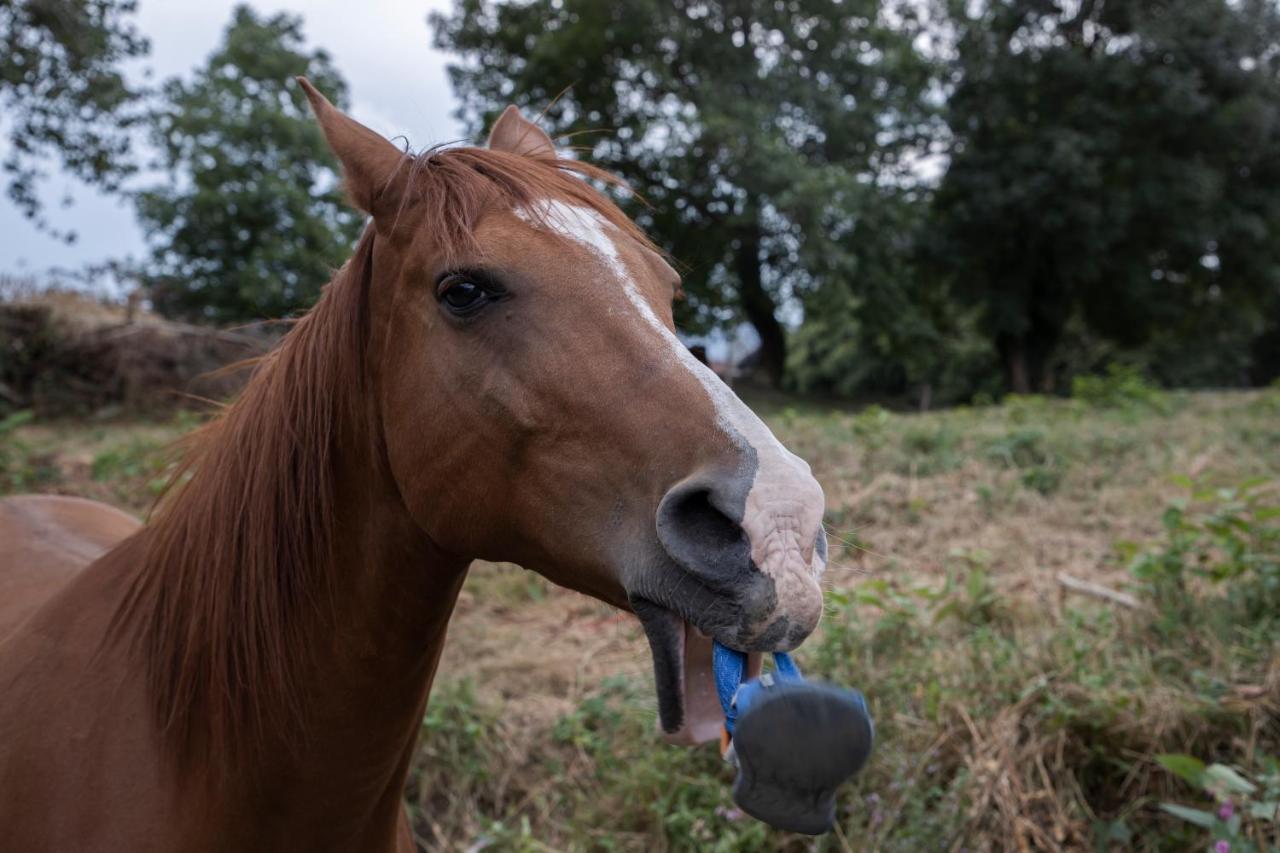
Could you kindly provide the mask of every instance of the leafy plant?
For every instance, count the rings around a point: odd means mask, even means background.
[[[1122,551],[1131,557],[1130,571],[1148,588],[1168,622],[1184,623],[1198,617],[1203,603],[1194,590],[1196,582],[1226,589],[1224,597],[1232,615],[1241,616],[1251,622],[1274,619],[1280,606],[1280,507],[1268,502],[1265,486],[1275,485],[1265,478],[1251,479],[1231,488],[1198,487],[1189,477],[1177,477],[1174,481],[1188,493],[1172,501],[1163,513],[1164,540],[1143,551],[1130,543],[1122,543]]]
[[[1214,763],[1207,766],[1200,760],[1187,754],[1161,754],[1155,759],[1163,768],[1211,797],[1214,802],[1213,810],[1162,801],[1160,809],[1187,823],[1206,830],[1216,853],[1251,853],[1255,851],[1274,850],[1280,842],[1280,762],[1270,756],[1260,760],[1261,768],[1252,779],[1227,764]]]
[[[1165,413],[1168,408],[1168,399],[1165,393],[1148,382],[1136,368],[1113,362],[1102,375],[1082,375],[1074,378],[1072,384],[1072,397],[1095,408],[1116,409],[1138,406]]]

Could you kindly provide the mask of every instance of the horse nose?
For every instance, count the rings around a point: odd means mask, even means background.
[[[659,504],[656,520],[658,538],[668,555],[683,568],[700,579],[710,588],[727,592],[739,584],[752,569],[750,539],[741,524],[745,507],[746,488],[729,478],[704,475],[689,478],[677,484],[668,491]]]
[[[743,477],[708,470],[700,472],[672,486],[659,503],[656,515],[657,538],[671,560],[714,597],[697,617],[689,616],[698,627],[732,648],[749,651],[787,650],[800,644],[816,627],[822,611],[822,591],[818,580],[826,564],[825,537],[821,527],[822,491],[805,469],[785,468]],[[684,590],[678,577],[666,582],[671,595],[697,595],[697,590]]]

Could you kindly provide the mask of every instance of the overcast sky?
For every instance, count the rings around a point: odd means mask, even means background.
[[[456,105],[445,75],[447,56],[431,47],[431,33],[426,21],[429,11],[449,9],[450,0],[288,0],[284,2],[261,0],[250,3],[261,13],[285,11],[302,15],[309,45],[326,49],[349,84],[353,116],[388,136],[406,136],[414,148],[461,139],[462,127],[451,115]],[[40,273],[52,267],[77,268],[111,258],[140,257],[146,252],[143,235],[128,204],[87,190],[68,176],[56,176],[47,183],[45,196],[57,225],[77,232],[80,240],[70,247],[36,230],[5,197],[0,196],[0,272]],[[141,0],[137,17],[140,29],[151,41],[152,53],[138,68],[150,68],[158,80],[189,72],[205,60],[216,46],[236,4],[235,0]],[[77,203],[65,212],[53,207],[69,189]]]

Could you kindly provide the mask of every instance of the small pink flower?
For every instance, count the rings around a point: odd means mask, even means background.
[[[1223,821],[1227,821],[1230,820],[1234,813],[1234,805],[1232,801],[1226,799],[1220,806],[1217,813],[1219,818]]]
[[[734,808],[727,808],[722,805],[715,808],[715,813],[724,820],[731,821],[736,821],[741,819],[745,815],[740,809]]]
[[[1213,847],[1214,853],[1229,853],[1230,849],[1230,843],[1226,840],[1218,840]]]

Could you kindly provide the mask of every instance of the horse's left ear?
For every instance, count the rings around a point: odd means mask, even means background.
[[[555,146],[549,136],[535,124],[524,117],[516,106],[510,105],[504,110],[491,129],[488,140],[488,148],[520,155],[538,158],[556,158]]]
[[[304,91],[329,146],[342,164],[345,188],[353,203],[362,210],[376,217],[381,212],[386,212],[394,202],[386,191],[405,160],[405,154],[384,137],[351,118],[337,108],[304,77],[295,78]]]

